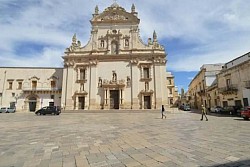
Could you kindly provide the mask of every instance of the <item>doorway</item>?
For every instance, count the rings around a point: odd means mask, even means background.
[[[119,90],[110,90],[110,109],[119,109]]]
[[[85,105],[85,97],[78,97],[78,109],[84,109]]]
[[[29,100],[29,110],[30,112],[34,112],[36,109],[37,100],[36,97],[30,97]]]
[[[144,109],[151,109],[151,100],[150,96],[144,96]]]

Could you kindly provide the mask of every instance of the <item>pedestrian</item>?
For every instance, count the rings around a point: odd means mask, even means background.
[[[206,118],[206,121],[208,121],[208,119],[206,115],[206,109],[204,105],[201,105],[202,114],[201,121],[203,120],[203,114]]]
[[[162,111],[161,109],[162,116],[162,120],[164,116],[166,120],[166,115],[163,113],[165,112],[164,105],[162,105]]]

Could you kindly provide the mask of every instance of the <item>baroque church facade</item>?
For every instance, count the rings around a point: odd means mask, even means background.
[[[11,84],[7,81],[16,82],[23,85],[26,80],[27,89],[24,84],[20,90],[18,99],[13,96],[14,91],[12,88],[12,95],[11,100],[16,99],[17,107],[19,106],[26,110],[31,106],[29,101],[38,102],[34,105],[38,109],[41,105],[41,96],[46,97],[45,94],[55,95],[54,93],[59,94],[56,106],[60,105],[66,110],[124,109],[160,109],[162,105],[168,105],[168,99],[166,81],[166,53],[164,47],[158,43],[157,34],[153,31],[153,38],[148,38],[147,44],[141,40],[139,32],[139,26],[140,20],[133,4],[130,13],[116,3],[115,3],[100,13],[97,5],[91,21],[91,35],[90,39],[86,45],[82,46],[80,41],[77,40],[76,33],[73,37],[71,46],[65,50],[65,55],[63,56],[64,64],[63,68],[55,70],[57,72],[50,72],[44,77],[44,81],[39,81],[40,76],[36,72],[38,69],[33,70],[29,76],[27,72],[22,78],[13,76],[10,78],[5,78],[4,83],[0,79],[0,84]],[[41,83],[41,91],[38,91],[38,87],[33,87],[35,82]],[[6,75],[6,68],[0,68],[0,74]],[[3,95],[7,94],[3,88],[0,98],[4,99]],[[22,88],[30,90],[25,95]],[[42,84],[46,82],[47,89]],[[51,90],[52,86],[57,89]],[[22,69],[18,71],[22,74]],[[26,102],[26,105],[21,104]],[[9,68],[7,71],[13,69]]]

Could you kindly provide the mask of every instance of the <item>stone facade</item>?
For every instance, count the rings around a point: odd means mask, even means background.
[[[174,76],[171,72],[167,72],[166,75],[166,79],[167,91],[168,101],[169,107],[174,107],[178,106],[179,101],[177,100],[179,100],[179,96],[178,89],[175,85]]]
[[[222,71],[218,74],[217,78],[218,82],[218,88],[220,103],[219,105],[223,107],[228,106],[238,106],[240,107],[245,106],[249,106],[250,102],[250,52],[248,53],[243,55],[225,64],[225,65]]]
[[[72,39],[72,45],[66,49],[64,59],[63,85],[62,102],[66,109],[70,110],[87,109],[160,109],[162,104],[167,104],[167,92],[165,83],[166,63],[166,54],[164,48],[158,42],[156,32],[153,33],[153,39],[149,38],[148,43],[144,44],[141,39],[139,33],[139,20],[133,4],[130,13],[116,3],[107,8],[100,14],[97,6],[90,22],[92,26],[90,41],[85,46],[81,46],[81,42],[77,40],[75,34]]]
[[[205,105],[208,109],[211,105],[211,102],[209,98],[207,96],[207,88],[211,86],[212,84],[216,79],[216,74],[218,74],[221,70],[223,66],[223,64],[206,64],[201,67],[199,72],[194,78],[189,85],[188,94],[187,92],[189,102],[192,108],[200,109],[200,108],[202,104]]]
[[[211,69],[208,74],[205,69],[201,67],[201,70],[192,81],[189,86],[188,94],[189,96],[189,101],[193,109],[194,108],[199,108],[201,104],[205,104],[207,108],[211,108],[217,106],[225,107],[228,106],[236,106],[238,107],[249,106],[250,102],[250,52],[249,52],[233,60],[225,63],[222,67],[220,63],[211,73]],[[209,73],[211,84],[207,84],[206,77]]]
[[[107,109],[161,109],[161,105],[169,105],[168,92],[166,84],[166,53],[164,47],[158,43],[156,32],[153,32],[153,39],[149,38],[146,44],[142,42],[139,32],[139,20],[133,4],[130,13],[116,3],[114,3],[100,14],[97,6],[90,22],[92,26],[90,41],[84,46],[78,40],[75,33],[72,39],[72,45],[66,49],[63,57],[64,63],[64,68],[28,68],[22,67],[18,68],[12,67],[0,68],[0,98],[1,102],[0,107],[16,107],[17,111],[33,111],[43,106],[53,105],[57,105],[67,110],[84,110]],[[172,83],[170,88],[174,88],[174,83]]]
[[[0,70],[0,107],[16,107],[16,111],[34,111],[44,106],[52,105],[61,106],[61,101],[63,70],[62,68],[40,68],[18,67],[1,67]]]

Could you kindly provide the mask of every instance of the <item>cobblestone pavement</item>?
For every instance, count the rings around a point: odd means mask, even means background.
[[[233,166],[250,167],[250,121],[244,121],[240,118],[234,117],[224,117],[208,116],[209,121],[200,121],[200,115],[188,112],[184,113],[167,113],[167,119],[160,119],[160,113],[133,113],[129,112],[127,113],[63,113],[59,116],[36,116],[32,113],[0,114],[0,167],[108,167],[172,167],[179,166],[188,167],[203,166],[207,167],[222,166]]]

